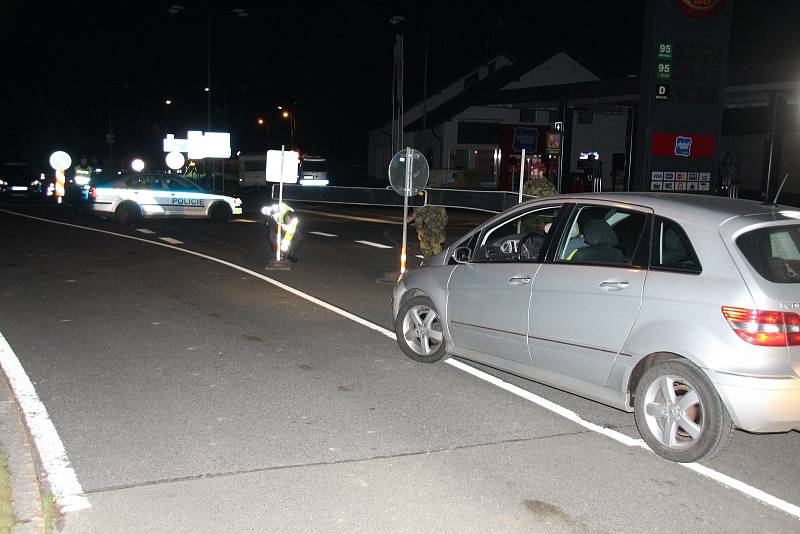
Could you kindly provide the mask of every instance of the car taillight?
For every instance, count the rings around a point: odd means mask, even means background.
[[[721,307],[723,314],[736,334],[741,338],[751,344],[761,346],[791,346],[800,345],[800,315],[790,312],[754,310],[735,307]]]
[[[96,197],[96,189],[93,185],[89,190],[89,198],[95,199]]]

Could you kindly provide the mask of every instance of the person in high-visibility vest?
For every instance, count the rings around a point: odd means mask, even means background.
[[[278,245],[278,230],[280,226],[280,249],[282,254],[285,254],[286,258],[294,263],[298,262],[297,253],[302,240],[302,234],[298,231],[299,223],[299,219],[292,208],[285,203],[282,203],[262,208],[262,213],[266,216],[268,229],[268,233],[272,252],[276,252]]]
[[[88,195],[89,185],[92,179],[93,167],[88,162],[87,158],[85,157],[80,160],[80,163],[73,168],[73,175],[71,180],[72,184],[70,187],[69,196],[67,200],[76,205],[88,200]]]
[[[79,164],[74,167],[74,173],[73,180],[77,185],[81,187],[90,183],[92,176],[93,168],[89,164],[87,158],[82,158]]]

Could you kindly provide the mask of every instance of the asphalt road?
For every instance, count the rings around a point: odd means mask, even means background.
[[[798,519],[639,448],[629,448],[447,364],[423,365],[407,360],[390,338],[242,271],[166,247],[0,213],[0,328],[37,388],[93,508],[64,516],[66,532],[633,532],[687,529],[698,532],[784,532],[800,530]],[[178,247],[216,257],[266,275],[384,327],[391,328],[390,287],[374,281],[398,265],[400,227],[384,209],[371,213],[383,223],[303,213],[304,230],[334,235],[308,234],[297,264],[289,271],[263,271],[269,258],[263,226],[257,222],[160,221],[143,223],[138,229],[17,203],[4,208],[162,243],[169,237]],[[708,467],[800,506],[799,433],[754,436],[737,431],[730,449]],[[636,436],[632,415],[493,370],[489,372],[578,413],[583,419]],[[393,247],[378,249],[359,240]]]

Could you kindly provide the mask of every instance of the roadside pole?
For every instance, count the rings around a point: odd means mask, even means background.
[[[411,189],[411,180],[413,173],[413,160],[411,148],[407,146],[406,151],[406,165],[405,174],[404,201],[402,243],[400,273],[402,274],[406,271],[407,259],[407,229],[408,225],[409,193]]]
[[[519,185],[518,204],[521,204],[523,200],[523,190],[524,178],[526,162],[526,151],[523,147],[521,150],[521,157],[520,174]],[[521,219],[517,224],[518,228],[517,233],[521,233]]]
[[[279,202],[278,204],[279,214],[282,209],[283,189],[283,175],[284,163],[285,145],[281,145],[280,173],[281,179],[279,183]],[[281,259],[281,245],[282,217],[279,215],[277,227],[277,237],[276,258],[276,262],[280,263]]]

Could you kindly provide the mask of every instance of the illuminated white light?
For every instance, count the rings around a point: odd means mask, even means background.
[[[182,168],[185,163],[185,158],[182,153],[178,152],[169,152],[166,157],[166,163],[169,168],[173,170],[177,170]]]
[[[268,215],[270,212],[270,208],[266,206],[265,206],[261,208],[261,213],[264,215]]]
[[[89,176],[76,176],[74,180],[75,183],[82,186],[87,185],[90,181],[91,180]]]
[[[55,151],[50,157],[49,162],[52,168],[57,171],[62,171],[68,169],[71,165],[72,161],[70,155],[63,151]]]
[[[204,90],[205,92],[209,92],[210,90],[210,88],[209,87],[205,87]]]
[[[174,134],[168,134],[163,141],[163,148],[164,152],[180,152],[187,153],[188,159],[221,158],[228,158],[231,156],[230,137],[230,133],[224,132],[214,132],[188,131],[186,139],[179,139],[175,138]]]
[[[300,181],[301,185],[306,186],[327,186],[330,182],[326,179],[301,179]]]
[[[132,161],[131,166],[132,169],[137,172],[141,172],[145,167],[144,161],[138,158]]]
[[[780,214],[786,217],[798,219],[800,219],[800,212],[796,211],[793,211],[785,210],[780,212]]]
[[[103,172],[103,169],[101,168],[97,168],[96,167],[95,172]]]

